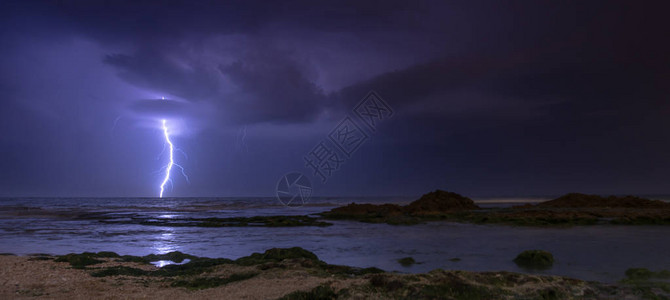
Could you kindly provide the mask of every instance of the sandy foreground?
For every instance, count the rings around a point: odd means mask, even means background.
[[[0,299],[244,299],[348,299],[644,299],[645,293],[663,296],[664,292],[656,288],[641,290],[632,286],[608,285],[556,276],[538,276],[504,272],[470,272],[437,270],[423,274],[365,273],[347,267],[331,266],[314,259],[295,258],[245,265],[227,263],[205,268],[204,272],[177,276],[115,275],[94,278],[93,273],[103,270],[112,270],[121,266],[134,270],[155,271],[160,269],[150,264],[135,262],[123,262],[113,258],[101,258],[102,262],[77,269],[67,262],[57,262],[50,256],[7,256],[0,256]],[[227,278],[235,274],[253,274],[253,277],[210,287],[196,286],[175,286],[175,282],[196,282],[200,279]]]
[[[67,262],[55,262],[48,260],[31,261],[29,257],[15,256],[0,256],[0,299],[48,298],[53,299],[275,299],[297,290],[310,290],[329,279],[310,276],[303,270],[270,270],[254,278],[224,285],[219,287],[199,290],[192,290],[185,288],[174,288],[162,278],[123,276],[115,276],[98,278],[90,276],[89,270],[73,269]],[[223,265],[207,275],[212,277],[247,271],[256,268],[231,265]],[[148,270],[157,269],[157,267],[136,263],[126,263],[108,262],[94,266],[98,268],[122,265]]]

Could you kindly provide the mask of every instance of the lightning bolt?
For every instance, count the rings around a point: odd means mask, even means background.
[[[162,118],[162,128],[164,137],[167,145],[168,145],[169,155],[169,160],[168,165],[164,167],[165,169],[165,176],[160,186],[159,198],[162,198],[165,188],[165,186],[169,181],[172,185],[171,173],[173,166],[181,169],[181,173],[185,178],[187,182],[189,181],[188,177],[185,173],[183,167],[178,164],[174,163],[174,153],[175,149],[173,144],[170,138],[169,130],[166,124],[166,120]]]

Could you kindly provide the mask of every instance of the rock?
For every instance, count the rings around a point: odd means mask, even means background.
[[[517,265],[523,268],[532,269],[547,269],[552,267],[554,260],[553,255],[549,252],[541,250],[526,250],[519,254],[514,260]]]
[[[416,261],[411,257],[405,257],[397,260],[402,266],[407,267],[408,267],[416,263]]]
[[[407,212],[411,214],[442,213],[442,212],[457,211],[480,209],[471,199],[452,192],[448,192],[440,190],[435,191],[424,195],[421,198],[404,207]]]
[[[418,224],[424,217],[430,219],[445,213],[452,212],[481,209],[470,199],[458,194],[439,190],[424,195],[419,199],[405,206],[401,206],[394,204],[384,204],[380,205],[368,204],[358,204],[352,203],[342,207],[335,208],[326,212],[320,214],[328,219],[344,219],[375,223],[384,223],[396,225],[401,225]]]
[[[249,256],[243,257],[236,260],[235,262],[241,265],[252,265],[265,263],[272,262],[278,262],[287,259],[305,259],[309,260],[318,261],[318,257],[313,253],[309,251],[299,247],[294,247],[290,248],[272,248],[267,250],[263,253],[254,253]]]

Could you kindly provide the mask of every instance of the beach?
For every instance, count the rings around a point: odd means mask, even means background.
[[[268,273],[262,277],[229,284],[219,288],[206,289],[199,291],[193,291],[186,288],[171,288],[170,285],[154,278],[121,276],[98,278],[89,275],[89,271],[71,268],[67,263],[58,263],[43,260],[37,261],[29,257],[4,256],[0,258],[0,274],[3,280],[0,290],[0,299],[33,299],[37,297],[53,299],[222,299],[275,299],[298,289],[310,289],[328,280],[326,279],[307,277],[305,274]],[[231,267],[218,270],[207,275],[210,276],[225,276],[234,272],[242,272],[254,268],[248,267]],[[158,268],[151,266],[129,263],[125,265],[151,270]],[[117,263],[105,263],[97,267],[104,267],[121,265]]]
[[[283,249],[274,248],[262,254],[258,253],[235,261],[199,258],[167,270],[138,261],[138,257],[122,257],[106,253],[76,255],[56,257],[45,255],[23,256],[0,255],[0,276],[4,279],[0,285],[0,299],[33,299],[37,298],[54,299],[520,299],[643,299],[633,287],[620,285],[610,285],[556,276],[541,276],[504,272],[470,272],[437,270],[422,274],[387,273],[375,268],[363,269],[325,264],[309,252],[299,248]],[[665,292],[659,290],[658,294],[668,296]],[[85,262],[85,256],[94,260]]]
[[[3,283],[0,298],[107,299],[177,298],[275,299],[299,293],[326,293],[325,299],[362,299],[373,298],[478,299],[532,297],[546,292],[549,298],[556,293],[562,298],[635,299],[643,296],[642,290],[657,295],[666,295],[664,271],[670,269],[670,242],[665,238],[670,232],[670,227],[663,224],[664,203],[629,198],[613,199],[627,203],[657,205],[662,208],[564,208],[566,197],[555,201],[488,200],[479,203],[454,193],[434,192],[423,201],[394,197],[358,198],[316,198],[306,206],[285,207],[272,198],[199,198],[147,199],[137,198],[1,199],[0,204],[0,254]],[[530,249],[543,249],[554,255],[549,268],[527,268],[514,261],[517,254]],[[610,216],[628,216],[626,210],[642,216],[658,216],[661,225],[616,223]],[[644,280],[630,279],[635,270],[646,270]],[[595,218],[596,222],[573,222],[584,216]],[[643,281],[658,277],[662,285]],[[276,251],[297,254],[273,256]],[[398,218],[409,222],[398,224]],[[581,197],[573,195],[570,202]]]

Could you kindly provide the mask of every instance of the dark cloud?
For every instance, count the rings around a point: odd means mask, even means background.
[[[194,101],[209,99],[217,96],[220,79],[216,74],[211,74],[205,67],[191,64],[181,65],[176,61],[170,61],[165,55],[168,53],[159,51],[152,51],[147,49],[143,49],[134,55],[120,54],[111,54],[106,56],[102,61],[115,67],[120,71],[119,76],[131,83],[138,86],[152,89]]]
[[[445,8],[449,6],[436,1],[423,1],[413,4],[402,1],[365,2],[357,1],[324,1],[317,3],[312,1],[296,0],[279,2],[257,1],[169,1],[158,6],[155,1],[122,1],[106,2],[81,0],[73,1],[46,2],[47,6],[71,21],[85,32],[95,35],[101,35],[106,39],[126,39],[130,36],[150,40],[158,38],[173,37],[180,38],[215,34],[248,33],[252,34],[264,29],[269,25],[283,24],[294,27],[308,27],[322,31],[361,31],[372,30],[383,31],[391,29],[398,30],[413,29],[424,25],[426,14],[435,8]]]
[[[267,52],[259,49],[258,53],[246,56],[230,65],[223,65],[218,68],[236,87],[237,91],[232,93],[233,98],[226,103],[224,109],[230,109],[236,113],[228,115],[233,119],[243,123],[270,122],[304,122],[314,120],[322,110],[326,109],[330,106],[321,89],[307,77],[307,72],[296,61],[292,60],[288,54],[280,52]]]
[[[666,26],[667,3],[618,1],[510,2],[378,1],[224,1],[6,1],[0,4],[1,27],[0,114],[0,167],[7,172],[0,176],[0,185],[10,194],[38,194],[153,195],[154,171],[160,169],[160,160],[154,160],[162,145],[156,118],[176,118],[171,131],[190,158],[182,163],[191,172],[193,185],[174,192],[181,195],[270,194],[276,176],[303,166],[302,155],[327,134],[369,90],[376,90],[397,111],[394,119],[384,125],[328,185],[319,186],[323,194],[417,194],[436,187],[483,194],[555,193],[577,189],[598,192],[659,192],[668,177],[657,169],[670,166],[664,155],[670,148],[667,117],[670,70],[670,26]],[[244,147],[240,147],[240,132],[244,132]]]
[[[321,111],[328,107],[324,93],[308,76],[310,66],[302,64],[291,57],[291,53],[275,49],[249,49],[245,55],[229,63],[218,63],[216,58],[205,62],[194,62],[181,52],[159,51],[141,51],[135,55],[117,54],[105,56],[104,62],[113,66],[119,71],[119,76],[131,84],[172,95],[190,102],[207,102],[218,111],[218,120],[227,120],[227,123],[240,124],[250,124],[262,122],[279,123],[308,122],[315,119]],[[138,103],[133,105],[147,108],[147,103]],[[163,110],[163,104],[152,103],[151,106],[161,106],[159,113]],[[179,109],[164,107],[172,112]]]

